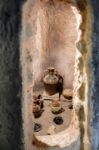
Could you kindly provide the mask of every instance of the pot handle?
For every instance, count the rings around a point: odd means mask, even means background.
[[[55,70],[54,73],[57,77],[59,75],[57,70]]]
[[[59,77],[59,83],[63,84],[63,78],[61,77]]]

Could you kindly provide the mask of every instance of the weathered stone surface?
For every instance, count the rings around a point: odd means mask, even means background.
[[[93,13],[94,17],[94,21],[93,26],[94,26],[93,35],[93,45],[92,60],[92,64],[94,75],[93,88],[92,93],[93,91],[92,96],[93,112],[93,116],[91,124],[92,124],[93,130],[92,134],[93,146],[93,150],[98,150],[99,148],[99,12],[98,14],[99,8],[99,1],[97,0],[90,0],[92,1]]]
[[[21,84],[19,61],[19,35],[20,25],[21,13],[20,11],[21,1],[11,0],[0,0],[0,150],[20,150],[21,148],[21,136],[22,130],[21,126],[22,122],[21,115],[21,100],[18,93],[21,89]]]

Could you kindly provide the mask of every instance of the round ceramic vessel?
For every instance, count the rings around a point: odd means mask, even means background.
[[[53,95],[57,92],[57,88],[59,79],[58,75],[56,75],[56,72],[54,68],[53,67],[49,67],[48,70],[47,76],[46,74],[43,80],[44,84],[44,86],[46,91],[49,95]]]

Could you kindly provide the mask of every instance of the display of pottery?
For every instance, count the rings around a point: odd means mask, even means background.
[[[72,111],[73,107],[72,101],[73,93],[72,89],[64,89],[63,91],[63,77],[58,73],[57,72],[54,67],[50,67],[46,70],[46,74],[44,75],[43,82],[43,89],[39,90],[38,91],[34,93],[33,98],[33,111],[32,109],[34,119],[36,123],[35,124],[34,128],[34,132],[39,135],[40,134],[36,132],[38,132],[43,133],[51,135],[55,133],[56,131],[53,130],[61,130],[59,129],[59,125],[64,126],[67,124],[66,120],[64,119],[68,111],[69,114],[71,109]],[[46,128],[45,124],[47,122],[48,127],[47,131],[45,128]],[[71,116],[68,116],[68,121],[70,117]],[[55,126],[54,128],[53,124],[54,122]],[[49,118],[50,120],[47,119]],[[58,116],[59,115],[61,116]],[[57,127],[58,125],[58,128]]]

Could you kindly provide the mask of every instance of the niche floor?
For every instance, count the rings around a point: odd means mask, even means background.
[[[62,107],[62,112],[58,114],[53,114],[51,111],[51,100],[44,100],[44,108],[42,110],[42,115],[38,118],[34,118],[34,115],[33,118],[33,124],[35,124],[36,123],[41,125],[42,126],[40,131],[38,132],[34,132],[34,128],[33,126],[33,131],[36,136],[51,135],[58,133],[64,130],[69,127],[71,121],[72,113],[72,108],[70,108],[68,107],[72,104],[70,100],[66,99],[65,99],[62,95],[60,99]],[[63,120],[63,123],[60,125],[56,125],[58,124],[54,123],[53,119],[58,116],[61,116]]]

